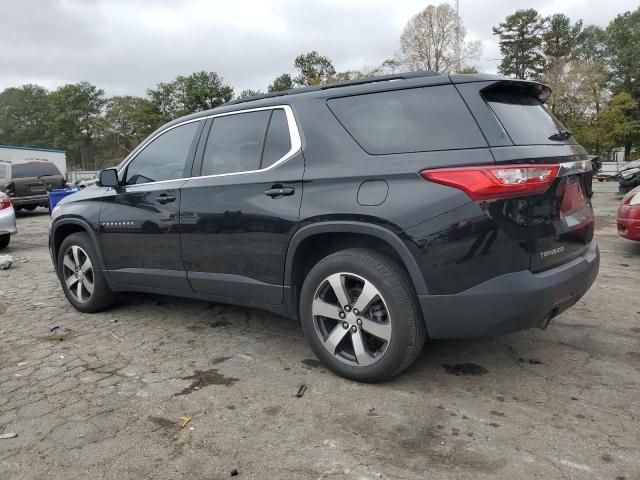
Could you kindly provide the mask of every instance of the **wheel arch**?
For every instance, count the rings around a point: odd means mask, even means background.
[[[57,260],[59,253],[60,247],[65,238],[74,233],[86,233],[93,244],[101,269],[104,269],[104,261],[95,232],[89,223],[84,220],[77,218],[60,219],[52,226],[51,241],[52,256],[54,261],[54,265],[57,265]]]
[[[296,232],[290,241],[286,256],[284,281],[286,285],[297,285],[305,276],[300,273],[305,271],[300,262],[313,264],[327,253],[331,253],[342,248],[333,248],[326,246],[325,239],[339,238],[345,242],[336,242],[340,246],[363,246],[360,242],[355,245],[348,245],[347,241],[356,237],[363,241],[369,240],[372,246],[378,246],[399,261],[408,273],[415,291],[419,295],[428,294],[428,289],[421,271],[414,257],[407,246],[396,233],[384,227],[368,223],[353,221],[334,221],[319,223],[305,226]],[[320,241],[325,251],[316,252],[313,248]],[[303,258],[304,253],[313,252],[308,259]]]

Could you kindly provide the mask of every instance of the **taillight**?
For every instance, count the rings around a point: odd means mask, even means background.
[[[11,205],[11,200],[9,196],[4,194],[0,193],[0,210],[2,210],[10,207]]]
[[[426,180],[460,189],[475,201],[530,195],[542,193],[548,189],[556,178],[560,167],[556,164],[513,164],[509,165],[488,165],[431,169],[421,171],[420,175]]]

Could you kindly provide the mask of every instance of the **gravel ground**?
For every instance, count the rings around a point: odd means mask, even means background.
[[[7,252],[14,256],[13,268],[0,272],[0,433],[16,432],[18,437],[0,440],[0,479],[222,479],[231,477],[264,479],[565,478],[640,479],[640,245],[617,237],[615,229],[616,184],[596,184],[597,235],[602,254],[600,275],[589,293],[576,306],[552,321],[547,331],[535,330],[499,337],[459,341],[438,341],[427,344],[417,362],[399,378],[381,385],[364,385],[344,380],[323,369],[304,342],[300,325],[269,313],[225,305],[138,294],[124,296],[117,307],[101,314],[79,314],[68,305],[55,276],[47,252],[47,214],[43,211],[22,214],[18,220],[19,231]],[[309,386],[303,398],[294,397],[301,383]],[[192,417],[184,429],[179,426],[182,417]]]

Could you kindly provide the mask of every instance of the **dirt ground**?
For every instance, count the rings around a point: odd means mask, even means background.
[[[640,479],[640,245],[617,237],[615,226],[616,183],[596,184],[597,235],[602,255],[600,274],[591,290],[576,306],[552,321],[547,331],[535,330],[494,338],[429,342],[416,363],[398,379],[381,385],[364,385],[344,380],[323,369],[305,343],[299,324],[269,313],[225,305],[138,294],[124,296],[118,306],[105,313],[89,315],[74,311],[65,299],[52,269],[47,250],[47,213],[43,210],[19,216],[18,231],[7,252],[14,256],[13,268],[0,272],[0,433],[16,432],[18,437],[0,440],[0,479],[226,479],[236,470],[238,479],[276,479],[557,478]],[[302,398],[294,397],[301,383],[309,387]],[[184,428],[180,428],[181,417],[192,417]]]

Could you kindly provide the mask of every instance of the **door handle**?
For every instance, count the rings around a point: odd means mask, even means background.
[[[284,187],[280,185],[274,185],[272,188],[265,190],[264,194],[272,198],[278,198],[284,196],[289,196],[295,194],[295,189],[291,187]]]
[[[173,202],[177,199],[175,198],[177,197],[170,195],[163,194],[153,200],[156,202],[164,205],[165,204]]]

